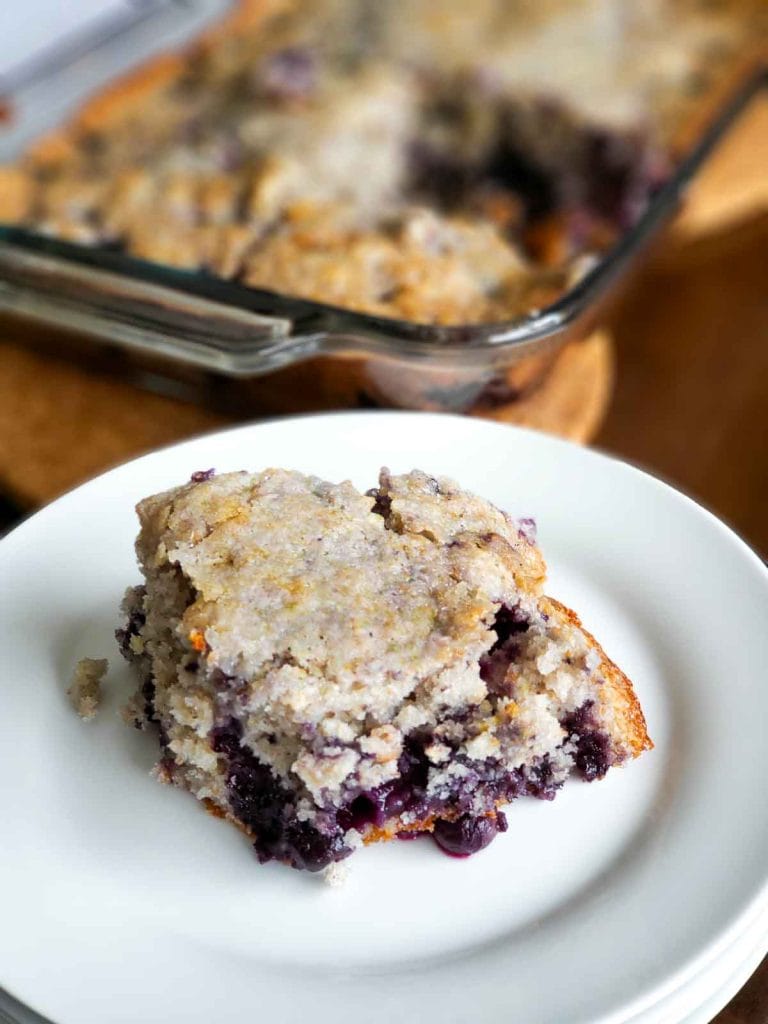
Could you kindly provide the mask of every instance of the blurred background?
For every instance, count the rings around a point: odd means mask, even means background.
[[[499,397],[464,410],[552,431],[594,445],[639,464],[689,493],[726,520],[763,555],[768,551],[768,458],[763,429],[768,402],[768,88],[757,90],[688,187],[683,209],[652,246],[592,330],[543,361],[529,360],[509,374]],[[257,385],[252,398],[235,400],[231,383],[206,374],[195,385],[134,367],[108,339],[87,355],[60,340],[52,322],[42,326],[15,316],[6,260],[0,267],[0,299],[6,312],[0,328],[0,511],[4,527],[90,476],[152,447],[239,420],[316,407],[425,405],[407,386],[392,397],[340,388],[318,399],[318,369],[296,370],[285,388]],[[81,0],[63,6],[55,0],[32,0],[24,5],[5,5],[0,12],[0,87],[5,115],[0,140],[2,158],[14,160],[41,134],[63,122],[92,91],[147,57],[194,38],[228,11],[225,0],[180,4],[162,0]],[[584,2],[589,31],[640,34],[676,4],[654,2],[636,24],[622,1]],[[691,41],[688,28],[663,51],[671,68]],[[11,194],[14,180],[0,177],[0,215]],[[545,51],[557,36],[547,28],[532,43]],[[531,5],[519,0],[517,18],[529,19]],[[340,372],[335,363],[320,374],[329,380]],[[566,70],[557,75],[566,84],[580,79]],[[578,68],[585,54],[564,54]]]

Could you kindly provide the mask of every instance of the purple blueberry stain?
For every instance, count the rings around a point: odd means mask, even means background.
[[[318,72],[316,56],[309,48],[297,46],[291,46],[272,53],[266,59],[261,69],[261,80],[267,92],[278,99],[285,100],[305,99],[313,93],[317,86]]]
[[[194,483],[201,483],[210,480],[215,474],[215,468],[210,468],[210,469],[193,472],[189,480]]]
[[[213,730],[211,740],[213,748],[227,758],[226,779],[229,803],[233,813],[254,835],[254,847],[260,861],[280,860],[298,869],[317,871],[352,852],[344,843],[344,832],[333,815],[318,816],[312,823],[298,819],[292,794],[273,773],[269,767],[261,762],[242,742],[242,725],[235,719]]]
[[[536,544],[537,534],[537,525],[535,519],[531,517],[521,517],[516,520],[516,525],[519,537],[532,546]]]
[[[141,610],[133,610],[130,615],[124,627],[118,628],[115,632],[115,636],[121,653],[125,659],[130,661],[135,660],[136,656],[132,648],[131,643],[132,639],[139,636],[142,628],[146,621],[146,616]]]
[[[374,503],[371,509],[371,513],[378,515],[388,521],[391,514],[391,497],[375,487],[366,492],[366,496],[374,498]]]
[[[594,702],[588,700],[579,708],[565,717],[561,724],[568,735],[575,749],[575,761],[577,770],[583,779],[590,782],[602,778],[615,761],[609,737],[605,731],[599,728],[594,715]]]
[[[218,140],[215,149],[215,159],[220,170],[227,173],[236,172],[243,164],[246,157],[246,152],[242,142],[236,134],[228,133]]]
[[[234,718],[213,728],[210,737],[212,748],[225,759],[224,769],[229,803],[233,815],[249,829],[259,861],[277,860],[302,870],[317,871],[351,854],[345,838],[351,828],[365,835],[371,829],[390,828],[401,840],[413,839],[424,833],[419,823],[435,820],[433,838],[442,851],[454,857],[467,857],[485,848],[498,833],[508,831],[507,817],[495,807],[521,796],[552,800],[562,784],[547,754],[532,764],[509,771],[499,760],[472,761],[458,754],[454,757],[466,770],[436,792],[428,788],[431,766],[425,751],[437,737],[428,729],[409,735],[398,763],[399,776],[376,788],[363,790],[350,788],[341,807],[324,810],[317,809],[311,821],[298,818],[295,791],[281,779],[242,742],[242,724]],[[588,781],[601,777],[612,763],[609,737],[599,728],[591,701],[565,717],[562,724],[574,748],[577,771]],[[496,651],[506,648],[529,625],[518,609],[503,607],[496,618]],[[150,680],[143,689],[148,719],[154,718],[154,687]]]
[[[428,831],[417,829],[413,829],[411,830],[401,831],[396,834],[396,839],[407,842],[422,838],[431,835]]]
[[[486,684],[490,693],[495,696],[512,696],[511,690],[506,681],[507,669],[517,653],[518,637],[529,629],[530,622],[518,606],[509,607],[502,605],[497,612],[492,629],[496,634],[497,638],[488,652],[480,658],[480,676]]]
[[[214,749],[226,758],[227,791],[232,812],[252,833],[257,854],[261,861],[280,860],[296,868],[315,871],[350,854],[352,850],[345,844],[345,835],[351,828],[364,833],[370,828],[382,828],[404,818],[415,823],[447,811],[460,813],[460,825],[444,822],[439,827],[438,845],[457,856],[467,856],[488,844],[496,833],[506,827],[505,818],[494,814],[495,801],[535,791],[537,787],[526,782],[524,775],[514,776],[512,783],[499,765],[478,763],[438,797],[427,793],[429,761],[423,749],[432,738],[427,734],[410,738],[399,761],[399,777],[374,789],[352,792],[341,809],[317,813],[311,822],[299,820],[296,813],[295,794],[242,743],[242,725],[235,719],[212,730],[211,742]],[[471,813],[480,787],[485,785],[486,813]]]

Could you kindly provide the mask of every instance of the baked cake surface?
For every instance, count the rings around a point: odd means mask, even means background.
[[[397,477],[382,470],[378,489],[363,495],[349,483],[333,484],[294,472],[272,469],[259,473],[196,474],[188,484],[141,501],[137,552],[146,583],[127,592],[124,606],[128,621],[117,637],[124,654],[137,666],[141,683],[127,715],[138,725],[159,728],[162,777],[186,788],[249,834],[261,860],[275,859],[314,871],[345,857],[363,843],[429,831],[446,851],[464,856],[485,846],[507,824],[499,806],[523,794],[551,799],[572,771],[590,780],[651,746],[633,687],[569,610],[542,595],[545,568],[530,519],[517,520],[451,482],[417,471]]]
[[[443,325],[506,320],[551,301],[579,271],[578,256],[602,251],[639,216],[672,167],[677,130],[701,95],[766,28],[764,0],[658,0],[638,5],[609,0],[485,0],[472,4],[424,0],[371,4],[355,0],[239,0],[234,16],[182,55],[166,55],[96,96],[69,126],[40,142],[16,165],[0,169],[0,218],[73,242],[114,247],[158,264],[202,270],[260,288],[400,319]]]

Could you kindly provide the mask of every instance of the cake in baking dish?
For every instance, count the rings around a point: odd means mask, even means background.
[[[676,162],[680,125],[765,25],[764,0],[653,0],[639,5],[613,0],[444,0],[397,0],[377,4],[359,0],[239,0],[229,21],[210,31],[183,55],[164,55],[97,95],[67,127],[44,139],[16,164],[0,170],[0,218],[70,242],[120,249],[153,263],[208,272],[259,289],[408,321],[446,325],[507,320],[547,304],[590,265],[583,257],[602,252],[639,217]]]
[[[145,582],[126,594],[119,645],[140,676],[127,716],[139,726],[156,730],[161,746],[160,778],[189,790],[213,812],[236,823],[252,841],[259,858],[316,871],[344,858],[363,844],[429,832],[446,852],[464,856],[478,851],[508,826],[501,808],[520,795],[551,800],[570,774],[591,781],[653,746],[629,679],[610,661],[573,612],[543,594],[545,571],[531,519],[516,519],[450,481],[417,471],[398,476],[382,470],[378,487],[364,495],[352,487],[276,468],[256,474],[197,472],[189,483],[140,502],[137,552]]]

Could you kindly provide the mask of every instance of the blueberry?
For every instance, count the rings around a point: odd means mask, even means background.
[[[310,95],[317,86],[317,64],[314,54],[305,47],[294,46],[285,48],[268,55],[262,70],[263,81],[269,93],[280,99],[301,99]]]
[[[615,760],[608,735],[598,727],[594,714],[594,702],[588,701],[563,720],[562,724],[576,748],[575,756],[576,766],[579,773],[586,781],[593,781],[603,777]]]
[[[438,820],[434,829],[434,839],[444,852],[456,857],[467,857],[478,852],[490,844],[500,830],[499,825],[495,816],[476,817],[469,815],[465,815],[453,821]]]

